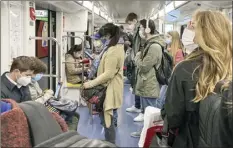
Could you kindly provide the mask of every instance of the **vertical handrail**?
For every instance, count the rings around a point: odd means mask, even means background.
[[[51,40],[55,42],[56,42],[56,43],[58,46],[58,72],[57,76],[58,82],[61,82],[61,46],[59,42],[58,42],[56,38],[52,37],[31,37],[30,35],[29,40],[35,39],[33,40]],[[52,82],[52,78],[51,78],[53,74],[52,73],[52,69],[50,69],[50,75],[50,77],[49,75],[51,81],[50,82],[50,89],[53,89],[51,88],[52,84],[51,86]],[[51,63],[52,59],[52,55],[50,53],[50,68],[52,67],[52,61]],[[51,48],[50,50],[52,50]]]

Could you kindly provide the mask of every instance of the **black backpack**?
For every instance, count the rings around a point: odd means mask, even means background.
[[[213,93],[207,96],[207,98],[201,101],[200,100],[199,111],[199,129],[200,133],[198,147],[221,147],[222,145],[219,135],[219,130],[220,110],[223,90],[221,90],[221,88],[224,83],[225,82],[218,82],[216,86],[214,92],[216,93]]]
[[[158,81],[160,85],[168,85],[169,79],[172,73],[173,65],[173,60],[172,56],[171,56],[165,51],[163,46],[160,43],[156,42],[151,42],[150,41],[149,46],[148,45],[148,44],[144,46],[146,46],[148,46],[147,48],[143,57],[144,58],[147,54],[149,49],[152,44],[157,44],[161,46],[162,50],[162,56],[161,63],[158,69],[157,70],[156,65],[154,65],[154,67],[156,74],[157,81]]]

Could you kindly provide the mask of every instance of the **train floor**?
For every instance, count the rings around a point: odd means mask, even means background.
[[[134,138],[130,136],[130,133],[137,131],[141,131],[139,130],[142,129],[143,123],[138,123],[133,121],[133,119],[139,114],[135,113],[130,113],[126,112],[126,108],[131,107],[134,103],[134,94],[133,96],[130,90],[130,86],[127,84],[125,84],[124,91],[123,102],[122,106],[118,111],[118,125],[116,128],[116,145],[119,147],[138,147],[138,144],[139,138]],[[94,139],[100,139],[104,140],[104,129],[100,123],[100,120],[98,115],[93,115],[93,119],[90,118],[89,112],[87,107],[81,107],[76,110],[80,114],[80,118],[78,126],[78,133],[89,138]]]

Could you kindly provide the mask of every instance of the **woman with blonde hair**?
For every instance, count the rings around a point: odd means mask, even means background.
[[[173,61],[174,65],[175,65],[181,61],[184,60],[183,47],[182,43],[180,39],[179,33],[176,31],[169,31],[166,36],[166,42],[168,46],[168,48],[167,48],[174,60]]]
[[[232,27],[230,21],[221,12],[213,11],[197,11],[193,17],[192,23],[194,28],[194,36],[190,36],[190,39],[194,41],[198,46],[186,59],[175,67],[175,68],[168,87],[165,105],[162,114],[168,120],[169,129],[180,129],[175,139],[172,147],[187,148],[194,147],[192,148],[198,147],[199,143],[200,133],[206,132],[204,131],[208,129],[199,129],[199,119],[204,113],[199,112],[199,106],[202,101],[208,100],[210,95],[214,94],[215,88],[218,83],[223,81],[226,85],[232,80]],[[217,135],[210,135],[213,133],[207,133],[211,136],[219,136]],[[211,107],[211,105],[205,107],[207,108]]]

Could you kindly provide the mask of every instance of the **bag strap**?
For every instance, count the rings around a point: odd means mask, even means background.
[[[106,84],[109,85],[110,83],[115,77],[119,72],[120,70],[120,68],[119,68],[112,79]]]

